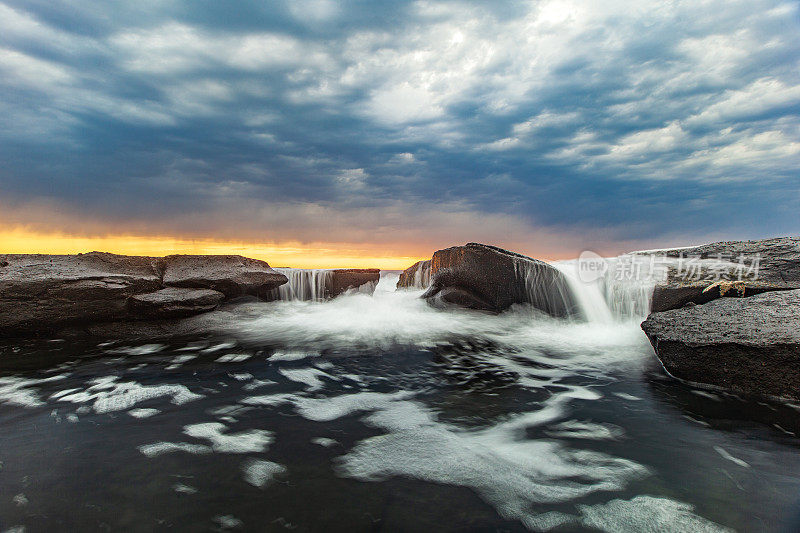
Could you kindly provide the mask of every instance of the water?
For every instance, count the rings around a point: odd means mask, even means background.
[[[287,283],[271,291],[268,299],[273,300],[286,300],[322,301],[325,297],[326,284],[330,281],[331,271],[326,269],[310,269],[276,268],[275,270],[287,276]]]
[[[333,275],[333,271],[329,269],[307,269],[285,268],[275,268],[274,270],[284,274],[288,282],[269,292],[265,299],[269,301],[322,301],[328,298]],[[372,294],[375,288],[375,282],[367,282],[358,287],[347,289],[351,293],[357,293]]]
[[[583,317],[590,322],[610,324],[619,321],[643,321],[649,312],[651,298],[656,281],[665,275],[663,263],[657,266],[652,266],[648,257],[623,256],[619,258],[605,258],[607,267],[603,274],[592,281],[581,280],[577,269],[578,261],[561,261],[552,263],[565,277],[572,293],[576,297]]]
[[[581,308],[606,302],[606,314],[591,320],[556,320],[522,307],[500,315],[430,309],[419,297],[420,291],[393,291],[398,273],[384,273],[374,295],[351,294],[326,302],[300,299],[248,304],[212,314],[213,333],[197,337],[136,343],[20,342],[0,345],[0,532],[18,526],[30,531],[162,530],[445,531],[781,531],[800,501],[800,414],[794,406],[761,404],[684,386],[664,376],[631,310],[638,291],[598,289],[579,296]]]

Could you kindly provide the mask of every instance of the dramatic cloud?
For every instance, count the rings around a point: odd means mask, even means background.
[[[1,222],[72,231],[139,231],[151,234],[303,242],[370,243],[405,251],[481,239],[541,254],[568,254],[595,243],[610,249],[641,243],[684,243],[708,238],[764,236],[800,232],[800,14],[796,2],[709,0],[636,2],[573,0],[428,2],[336,2],[321,0],[274,2],[161,2],[109,3],[7,0],[0,5],[0,202]]]

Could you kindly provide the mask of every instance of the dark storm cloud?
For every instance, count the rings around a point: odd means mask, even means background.
[[[314,205],[336,213],[373,214],[367,222],[392,230],[407,210],[409,226],[424,209],[474,213],[474,222],[489,213],[568,233],[605,228],[609,240],[657,240],[661,237],[723,235],[738,237],[797,232],[800,197],[800,25],[796,3],[708,1],[635,3],[565,1],[520,2],[343,2],[300,0],[288,2],[144,2],[116,4],[8,1],[0,5],[0,193],[8,204],[44,200],[110,219],[162,221],[168,231],[171,220],[197,212],[226,214],[240,206]],[[262,229],[259,217],[231,217],[249,232],[274,231],[291,236],[292,226],[313,227],[313,222],[287,219]],[[392,218],[380,218],[391,206]]]

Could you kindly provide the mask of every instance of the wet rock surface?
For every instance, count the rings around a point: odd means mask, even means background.
[[[505,310],[515,304],[528,304],[552,316],[565,317],[576,313],[576,307],[563,274],[549,264],[512,252],[488,245],[471,243],[436,251],[430,261],[431,284],[423,295],[432,305],[445,307],[451,305],[474,309],[498,312]]]
[[[330,272],[330,278],[325,287],[325,298],[331,298],[342,294],[348,290],[354,289],[368,294],[372,294],[380,278],[380,269],[335,269]]]
[[[655,252],[680,262],[670,266],[667,279],[654,287],[650,316],[642,325],[663,366],[672,375],[683,380],[720,387],[737,393],[800,399],[800,237],[782,237],[756,241],[725,241],[694,247]]]
[[[127,299],[134,294],[153,291],[162,287],[156,258],[122,256],[105,253],[93,252],[71,256],[41,255],[37,254],[23,255],[8,254],[0,257],[5,266],[0,268],[0,335],[46,330],[53,326],[83,321],[105,321],[123,318],[127,313]]]
[[[685,258],[680,268],[670,267],[666,280],[655,287],[651,307],[653,313],[679,308],[688,303],[705,303],[721,297],[749,296],[770,291],[800,289],[800,237],[782,237],[771,239],[752,241],[725,241],[694,247],[672,249],[657,253],[673,259]]]
[[[800,290],[771,291],[744,298],[722,298],[700,305],[688,305],[682,308],[651,314],[642,326],[664,367],[672,375],[682,380],[716,386],[740,393],[800,399]]]
[[[212,311],[225,299],[225,295],[218,291],[207,289],[188,289],[169,287],[150,293],[135,295],[128,300],[128,307],[131,314],[147,318],[170,317],[182,317]]]

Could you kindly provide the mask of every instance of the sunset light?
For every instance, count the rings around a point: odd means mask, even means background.
[[[161,236],[109,235],[87,237],[55,233],[43,233],[19,228],[11,230],[0,230],[0,253],[29,253],[72,254],[99,251],[128,255],[163,256],[174,254],[236,254],[266,261],[273,267],[316,268],[378,268],[386,270],[401,270],[425,257],[383,255],[377,254],[375,249],[338,247],[323,243],[269,243],[231,242],[209,239],[184,239]]]
[[[81,531],[370,532],[772,533],[800,531],[800,4],[797,0],[147,0],[0,0],[0,533]]]

